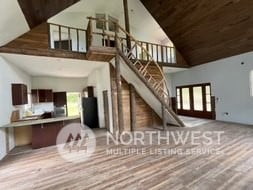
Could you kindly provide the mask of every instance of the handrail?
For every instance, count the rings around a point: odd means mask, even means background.
[[[59,26],[65,28],[69,28],[74,30],[87,31],[86,29],[74,27],[69,26],[65,25],[63,25],[52,23],[47,23],[50,25]]]
[[[130,37],[131,41],[134,41],[135,45],[139,46],[144,53],[149,57],[147,64],[142,68],[141,73],[145,76],[146,73],[149,73],[147,72],[147,68],[151,62],[152,63],[158,68],[158,69],[162,77],[162,80],[157,82],[159,85],[155,84],[155,86],[159,88],[160,91],[160,82],[163,86],[165,88],[162,93],[162,96],[166,103],[167,101],[168,105],[170,105],[169,94],[169,90],[167,84],[166,78],[161,68],[158,63],[157,63],[146,49],[142,46],[138,40],[137,40],[129,33],[116,22],[111,21],[104,19],[95,18],[91,17],[87,17],[90,21],[93,20],[107,23],[111,22],[115,24],[116,28],[117,28],[123,32],[123,33],[129,37]],[[122,46],[122,38],[118,37],[118,40],[120,40]],[[153,75],[148,74],[151,76]],[[119,33],[119,32],[120,31],[116,32]],[[165,89],[166,91],[166,92],[164,91]],[[120,50],[119,48],[118,50]]]

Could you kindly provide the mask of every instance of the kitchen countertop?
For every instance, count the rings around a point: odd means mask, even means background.
[[[0,126],[0,128],[9,128],[16,127],[29,126],[34,125],[47,123],[51,123],[60,121],[64,121],[71,120],[80,119],[80,116],[71,116],[69,117],[61,117],[45,119],[31,120],[26,121],[22,121],[10,123],[6,125]]]

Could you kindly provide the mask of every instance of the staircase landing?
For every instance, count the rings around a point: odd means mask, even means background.
[[[99,61],[108,62],[112,60],[115,56],[117,52],[116,48],[110,47],[102,47],[93,46],[89,47],[89,49],[87,53],[87,59],[91,61]]]

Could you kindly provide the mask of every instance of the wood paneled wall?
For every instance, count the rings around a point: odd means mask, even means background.
[[[67,58],[82,59],[86,59],[86,54],[82,53],[78,53],[60,50],[53,50],[49,49],[48,30],[48,28],[47,23],[42,23],[42,24],[34,28],[28,32],[22,35],[16,39],[12,41],[6,45],[2,47],[0,47],[0,52],[7,53],[11,53],[28,55],[43,56],[54,57]]]
[[[162,120],[159,117],[152,109],[143,99],[136,91],[136,129],[140,128],[147,127],[157,126],[162,124]],[[122,86],[123,104],[124,124],[124,129],[128,131],[130,131],[131,127],[130,100],[130,89],[129,85],[123,77],[122,78]],[[115,112],[114,119],[116,118],[117,121],[117,94],[116,85],[115,70],[112,65],[111,67],[110,65],[111,80],[112,90],[112,97],[114,101],[115,105],[114,109],[112,110]],[[160,77],[155,73],[157,72],[153,71],[155,77]]]
[[[51,17],[62,11],[68,7],[78,2],[80,0],[18,0],[19,4],[30,27],[31,28],[33,28],[44,22],[45,22]]]

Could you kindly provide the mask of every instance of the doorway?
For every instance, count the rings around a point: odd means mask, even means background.
[[[180,115],[203,118],[211,119],[215,119],[215,97],[212,96],[211,91],[211,85],[210,83],[206,83],[204,84],[199,84],[184,86],[180,86],[176,87],[176,93],[177,109],[177,113]]]

